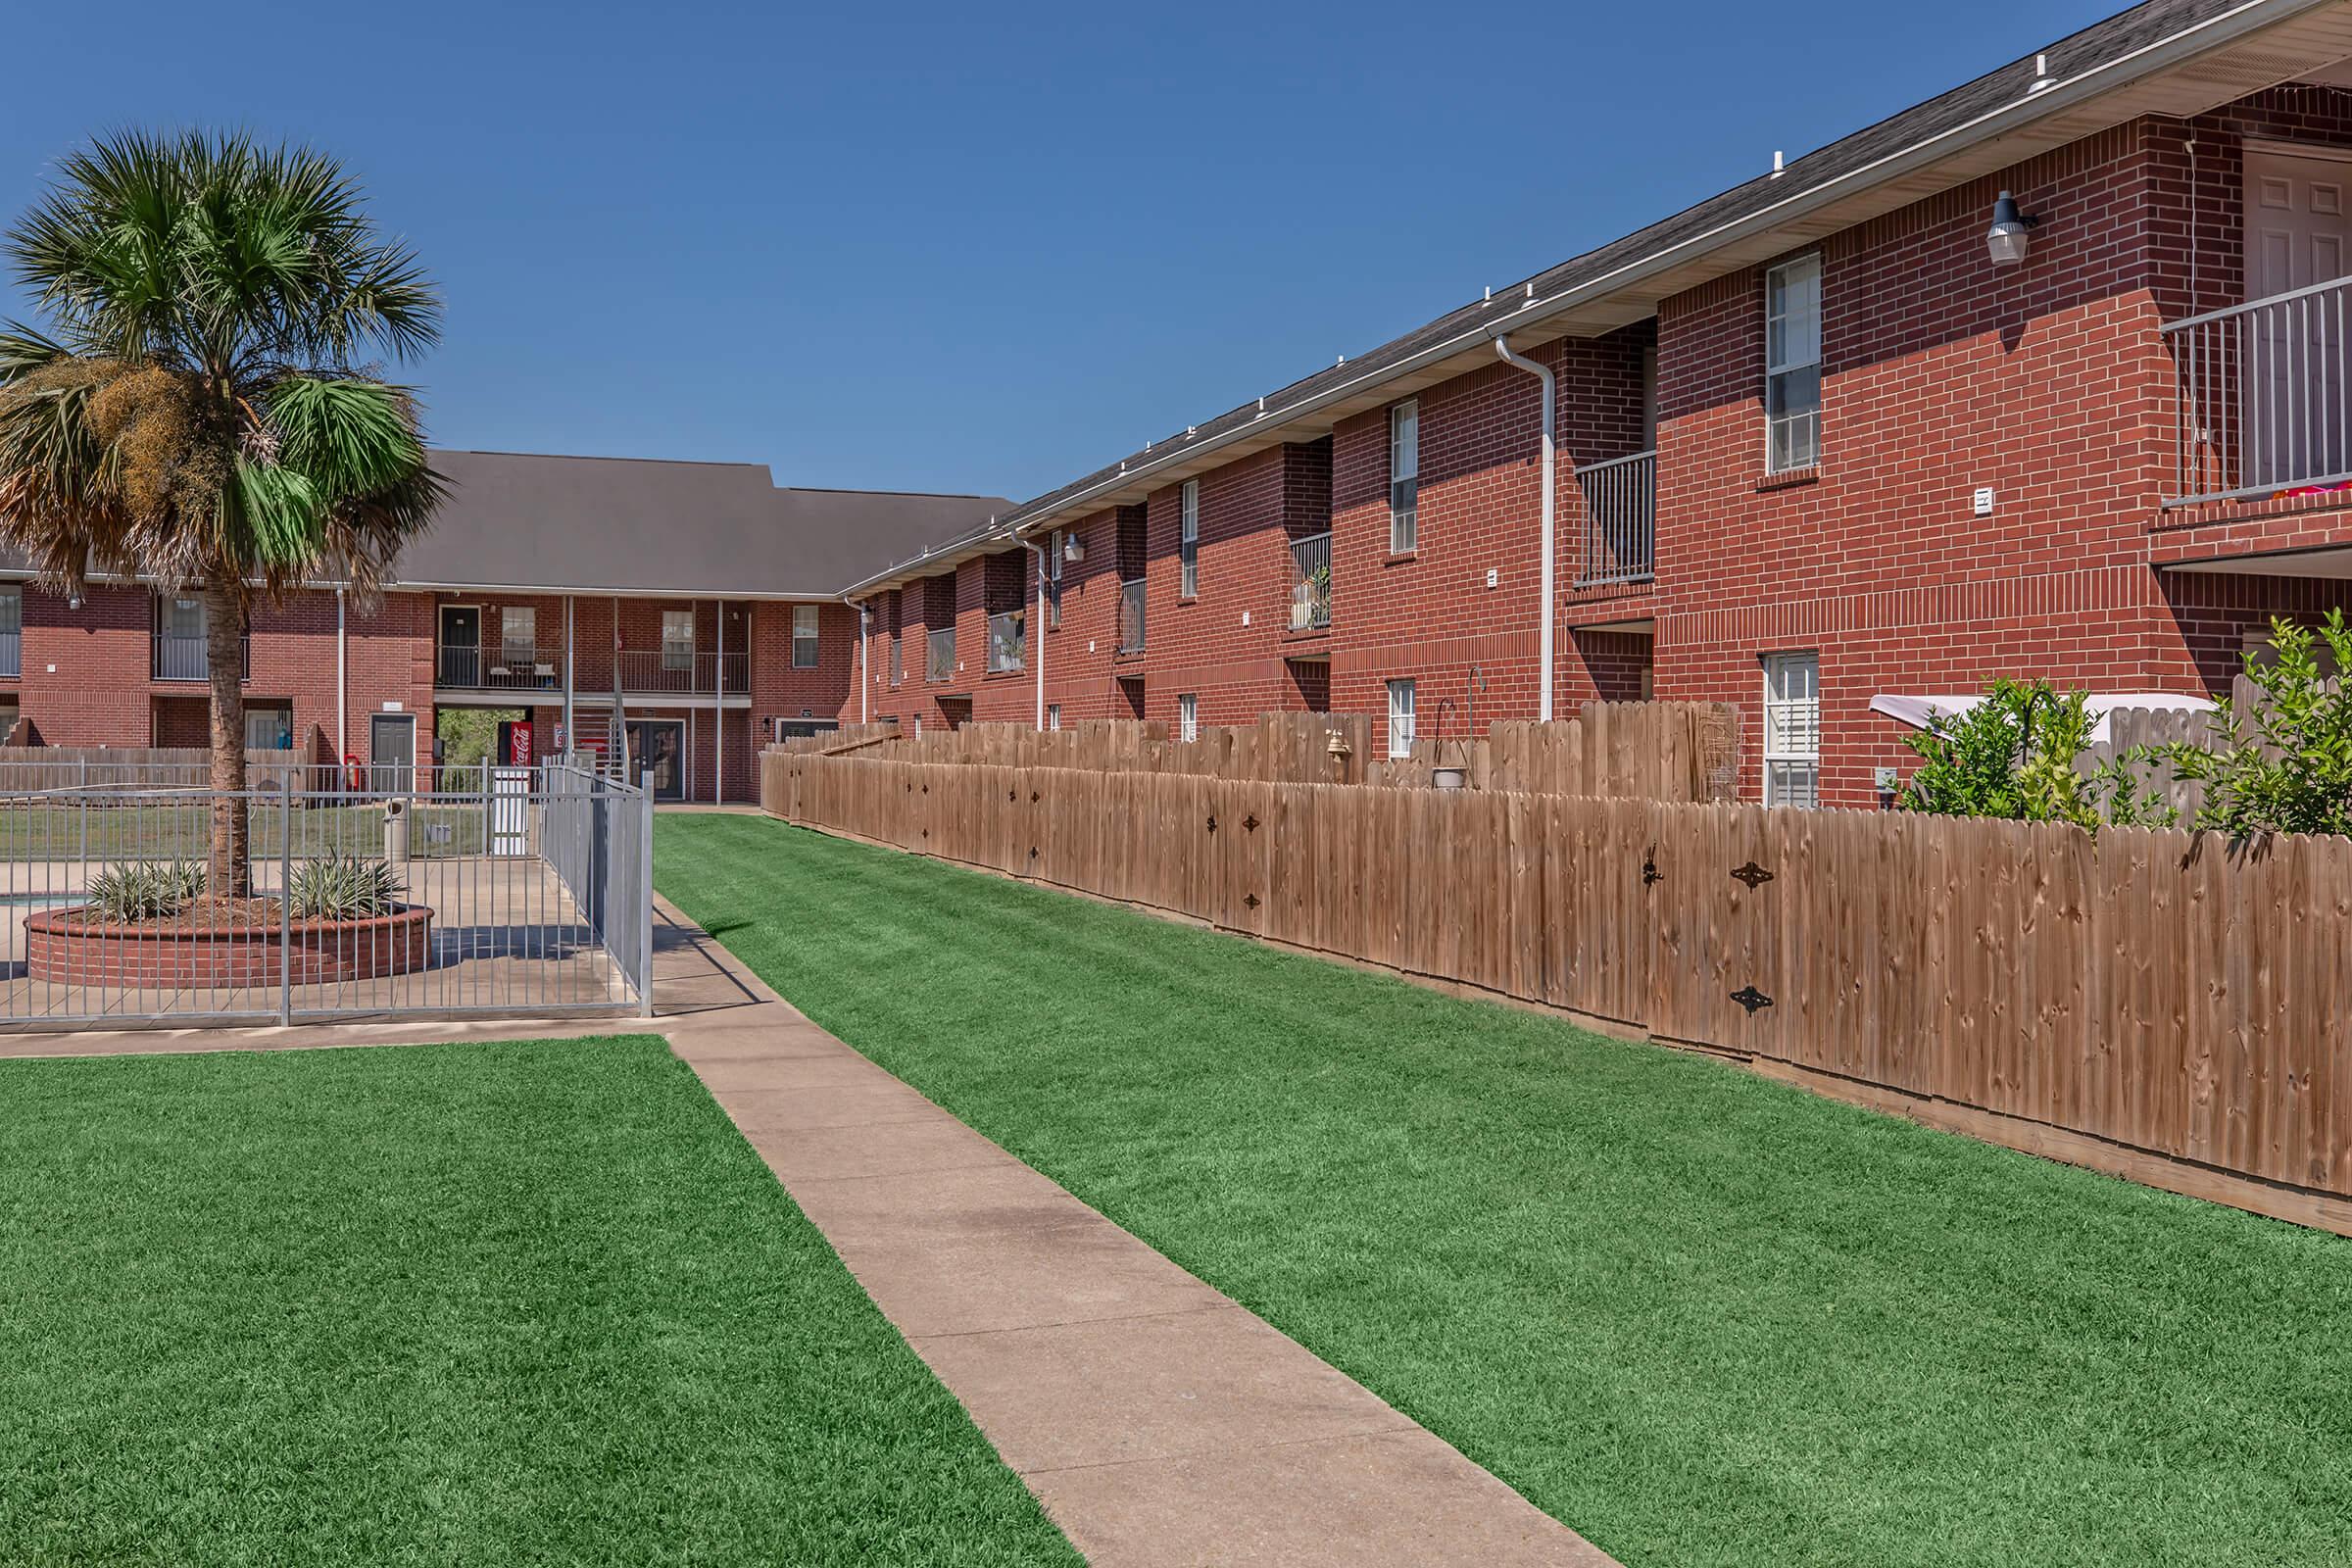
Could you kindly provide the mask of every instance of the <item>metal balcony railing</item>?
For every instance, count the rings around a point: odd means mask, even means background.
[[[1140,653],[1146,649],[1146,621],[1145,616],[1146,583],[1143,578],[1122,581],[1118,608],[1116,652],[1120,654]]]
[[[2344,277],[2176,321],[2161,328],[2176,373],[2176,466],[2163,504],[2172,507],[2273,495],[2284,491],[2332,488],[2352,481],[2352,277]]]
[[[1331,625],[1331,533],[1327,531],[1290,542],[1291,568],[1290,577],[1289,629],[1298,631],[1326,628]]]
[[[617,656],[621,689],[624,693],[711,695],[720,693],[743,696],[749,692],[748,655],[736,650],[723,655],[680,649],[632,650],[623,648]]]
[[[444,645],[437,650],[436,684],[445,689],[536,690],[560,690],[563,674],[563,653],[559,648],[482,647]]]
[[[956,662],[955,631],[953,627],[943,627],[927,631],[926,665],[925,681],[934,683],[948,681],[954,677]]]
[[[1583,494],[1587,518],[1583,558],[1575,586],[1588,587],[1649,581],[1654,578],[1656,456],[1653,450],[1580,467],[1576,475]]]
[[[151,677],[159,681],[205,681],[209,679],[209,660],[206,637],[202,633],[192,634],[157,632],[152,635]],[[250,675],[251,640],[249,635],[241,641],[241,677]]]
[[[988,669],[992,672],[1020,671],[1025,665],[1025,611],[1013,611],[991,614],[988,625]]]

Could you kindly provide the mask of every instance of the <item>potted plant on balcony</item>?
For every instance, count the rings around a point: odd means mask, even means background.
[[[92,573],[137,580],[204,603],[211,704],[211,808],[203,898],[234,905],[251,895],[247,825],[240,649],[252,608],[326,578],[368,600],[399,549],[426,527],[443,490],[427,463],[413,391],[368,373],[373,357],[409,358],[438,341],[440,298],[410,248],[379,236],[355,182],[334,161],[308,149],[265,146],[241,135],[123,133],[64,158],[55,183],[0,243],[18,282],[47,318],[42,329],[13,323],[0,336],[0,539],[25,554],[46,588],[79,595]]]

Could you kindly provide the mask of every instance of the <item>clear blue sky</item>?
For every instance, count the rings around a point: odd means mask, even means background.
[[[432,439],[456,447],[768,462],[781,483],[1033,494],[1641,224],[1890,113],[2120,9],[2124,0],[1985,0],[1941,7],[1864,0],[1681,4],[989,7],[412,4],[389,12],[324,3],[211,7],[127,0],[94,10],[20,6],[10,20],[11,92],[0,99],[0,212],[21,213],[62,150],[115,125],[237,126],[332,150],[363,177],[380,220],[416,243],[448,295],[448,342],[407,374],[426,390]]]

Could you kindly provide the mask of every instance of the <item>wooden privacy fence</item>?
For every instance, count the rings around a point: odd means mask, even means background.
[[[1409,759],[1381,756],[1383,726],[1364,714],[1274,712],[1248,726],[1202,726],[1196,741],[1173,740],[1164,721],[1083,720],[1050,732],[1015,723],[982,722],[911,736],[881,726],[858,726],[883,732],[869,755],[901,761],[1179,774],[1263,782],[1431,786],[1440,767],[1459,770],[1466,788],[1695,801],[1727,797],[1737,781],[1738,710],[1727,705],[1700,703],[1590,704],[1571,719],[1549,722],[1500,721],[1482,740],[1428,738],[1416,741]],[[800,739],[776,748],[794,756],[853,749],[840,735]]]
[[[2309,1222],[2352,1229],[2352,840],[2281,836],[2233,854],[2217,836],[1953,818],[1488,792],[1352,788],[1087,770],[769,756],[766,807],[789,820],[1206,921],[1222,928],[1637,1026],[1661,1039],[1740,1054],[1829,1092],[1908,1110],[1962,1131]]]

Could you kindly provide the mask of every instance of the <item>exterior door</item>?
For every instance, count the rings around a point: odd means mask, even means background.
[[[2245,156],[2245,275],[2248,301],[2278,300],[2250,315],[2245,345],[2244,482],[2250,486],[2333,481],[2352,470],[2352,405],[2347,405],[2347,344],[2352,342],[2351,298],[2325,290],[2284,301],[2277,298],[2343,277],[2352,270],[2352,162],[2249,148]]]
[[[684,800],[683,722],[675,720],[629,720],[626,727],[632,768],[640,778],[650,772],[655,800],[680,801]]]
[[[439,684],[450,687],[476,687],[481,683],[481,612],[476,606],[443,606],[440,611]]]
[[[404,794],[413,792],[416,759],[416,717],[412,713],[379,713],[370,715],[370,771],[372,792],[379,794]]]

